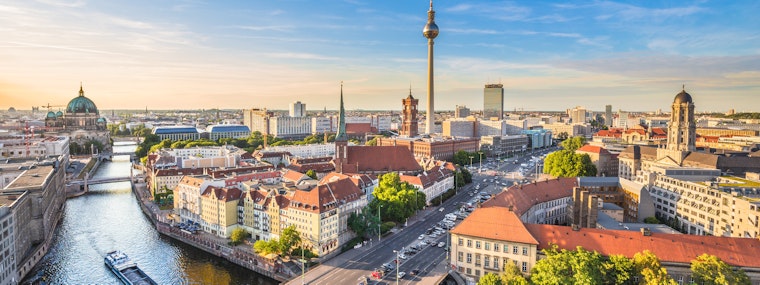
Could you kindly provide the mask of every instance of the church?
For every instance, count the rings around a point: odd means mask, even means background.
[[[110,149],[111,140],[109,131],[107,129],[107,123],[105,118],[99,116],[99,112],[94,102],[90,99],[84,96],[84,91],[82,86],[80,85],[79,95],[70,100],[64,112],[60,111],[57,112],[49,111],[45,117],[46,135],[53,135],[66,136],[70,137],[72,143],[83,145],[93,140],[101,143],[106,149]]]

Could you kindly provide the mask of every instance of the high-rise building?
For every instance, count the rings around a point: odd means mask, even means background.
[[[292,117],[305,117],[306,115],[306,106],[305,104],[300,102],[301,101],[297,101],[292,103],[291,103],[289,107],[289,116]]]
[[[605,122],[603,123],[607,126],[611,127],[613,118],[612,115],[612,105],[606,105],[605,108],[605,118],[604,116]]]
[[[483,119],[488,120],[492,118],[496,118],[496,120],[503,120],[504,104],[504,92],[502,84],[486,84],[484,90],[484,98]]]
[[[588,113],[586,109],[584,107],[578,106],[576,107],[570,111],[570,115],[572,123],[577,124],[575,123],[581,124],[586,122],[587,113]]]
[[[461,106],[457,105],[455,109],[455,118],[465,118],[469,116],[470,116],[470,109],[465,106]]]
[[[418,100],[413,97],[410,90],[409,94],[407,98],[402,100],[403,107],[403,111],[402,115],[403,117],[402,128],[400,134],[405,136],[412,137],[417,136],[418,132],[417,109],[418,104]]]
[[[430,7],[428,13],[428,20],[423,30],[423,34],[428,40],[428,76],[427,80],[428,86],[427,98],[428,100],[427,104],[426,127],[426,133],[429,134],[434,133],[434,123],[435,119],[434,104],[434,71],[433,67],[434,43],[434,38],[436,38],[439,33],[439,29],[434,20],[435,12],[433,9],[433,5],[432,0],[430,2]]]

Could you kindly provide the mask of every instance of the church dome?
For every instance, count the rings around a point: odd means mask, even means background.
[[[678,93],[674,99],[674,104],[693,103],[693,101],[691,95],[685,92],[685,90],[683,90],[679,93]]]
[[[100,118],[98,118],[97,121],[98,123],[102,123],[100,122],[105,123],[106,121],[106,119],[102,117]]]
[[[56,113],[52,111],[49,111],[46,116],[46,118],[51,118],[55,119],[56,117]]]
[[[84,92],[81,86],[80,87],[79,96],[76,97],[69,102],[66,109],[66,113],[91,113],[98,114],[98,111],[93,101],[88,98],[84,96]]]
[[[63,112],[61,111],[59,111],[55,113],[56,117],[60,117],[63,116]]]

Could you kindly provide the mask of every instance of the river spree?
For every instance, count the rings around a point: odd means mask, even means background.
[[[25,282],[40,281],[49,284],[121,284],[104,264],[103,258],[107,252],[114,250],[122,250],[159,284],[257,284],[268,285],[277,283],[253,272],[175,240],[160,235],[143,214],[131,190],[129,181],[90,186],[88,194],[70,199],[66,202],[64,214],[55,235],[54,243],[48,253],[30,274]],[[128,176],[130,171],[128,156],[114,158],[113,162],[104,162],[94,175],[92,179]],[[115,152],[135,151],[135,145],[117,145],[113,147]]]

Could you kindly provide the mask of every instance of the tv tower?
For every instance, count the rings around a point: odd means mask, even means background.
[[[430,134],[434,133],[434,90],[434,74],[433,70],[434,38],[436,38],[439,33],[439,29],[434,20],[435,12],[433,9],[433,1],[431,0],[430,3],[430,7],[428,13],[428,20],[423,29],[423,34],[428,40],[428,72],[427,83],[428,83],[427,100],[426,133]]]

